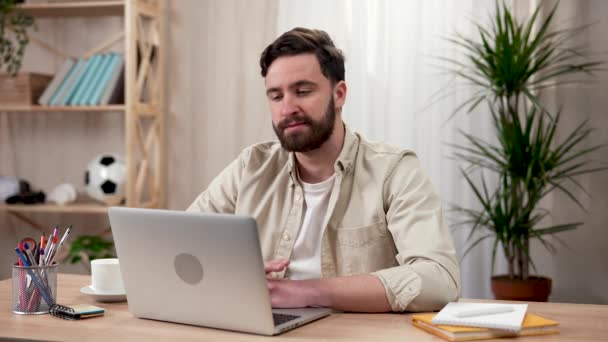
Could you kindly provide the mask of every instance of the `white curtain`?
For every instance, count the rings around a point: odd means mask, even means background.
[[[462,59],[462,52],[444,38],[457,32],[470,36],[475,33],[473,22],[485,22],[493,11],[495,2],[482,0],[417,0],[365,1],[333,0],[293,1],[283,0],[278,3],[277,35],[298,26],[322,29],[329,33],[335,43],[346,54],[346,78],[348,93],[343,117],[350,127],[371,139],[389,142],[415,151],[432,180],[444,203],[444,213],[454,203],[471,207],[476,205],[473,196],[461,177],[459,169],[462,164],[450,158],[451,149],[446,143],[462,142],[458,129],[490,138],[493,132],[489,115],[481,107],[478,113],[460,114],[449,120],[450,115],[458,105],[470,95],[470,91],[450,82],[450,77],[439,67],[447,65],[437,57]],[[493,298],[490,287],[491,267],[491,243],[478,246],[461,262],[462,280],[462,297]],[[460,256],[463,252],[468,231],[452,229],[452,233]],[[442,89],[446,92],[458,91],[434,103],[435,94]],[[454,223],[448,212],[448,223]],[[497,265],[496,271],[500,271],[503,265]]]

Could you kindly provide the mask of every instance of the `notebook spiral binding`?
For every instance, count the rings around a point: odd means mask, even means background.
[[[76,311],[73,308],[57,304],[54,304],[49,310],[49,314],[53,316],[68,320],[72,320],[76,319],[71,315]]]

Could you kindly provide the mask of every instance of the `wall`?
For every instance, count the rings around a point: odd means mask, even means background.
[[[542,255],[542,262],[552,265],[552,275],[554,282],[552,301],[566,302],[608,304],[608,240],[607,224],[608,220],[608,170],[583,176],[578,179],[584,190],[575,187],[570,184],[569,188],[587,210],[586,213],[569,200],[565,194],[556,192],[548,208],[552,213],[554,224],[579,221],[585,223],[576,230],[562,233],[556,236],[566,244],[555,243],[559,250],[555,255]],[[558,108],[561,103],[564,112],[562,125],[557,133],[561,140],[583,120],[589,120],[589,126],[595,129],[585,147],[608,143],[608,72],[604,71],[598,74],[589,84],[565,87],[542,94]],[[601,0],[578,1],[574,0],[561,0],[555,20],[559,25],[578,26],[586,24],[594,24],[574,41],[581,46],[581,51],[595,51],[597,57],[608,63],[608,41],[605,36],[608,31],[608,20],[605,15],[608,11],[608,2]],[[608,148],[603,148],[589,157],[597,163],[608,167]]]
[[[203,1],[193,0],[186,2],[173,2],[173,23],[171,30],[172,44],[169,99],[170,107],[168,191],[170,208],[185,209],[193,200],[224,167],[235,158],[244,147],[255,142],[274,138],[259,65],[259,54],[275,37],[276,1]]]

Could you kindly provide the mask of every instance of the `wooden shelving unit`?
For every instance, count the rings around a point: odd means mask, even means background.
[[[17,213],[69,213],[92,214],[103,214],[107,213],[108,207],[102,204],[90,203],[83,204],[72,204],[64,206],[53,204],[38,204],[32,205],[16,204],[10,205],[4,204],[0,204],[0,210],[5,210]]]
[[[58,3],[23,4],[19,7],[32,16],[39,18],[75,17],[89,17],[112,16],[122,16],[124,13],[125,1],[117,0],[112,1],[83,1]]]
[[[114,0],[110,1],[75,1],[40,4],[21,4],[20,8],[37,18],[103,17],[108,16],[124,16],[124,32],[109,38],[84,56],[89,56],[103,51],[121,40],[124,41],[125,65],[125,105],[91,106],[4,106],[0,105],[0,112],[34,112],[42,114],[49,112],[91,113],[113,112],[123,115],[126,132],[124,158],[127,165],[126,198],[126,207],[154,207],[159,208],[165,206],[165,156],[163,147],[165,143],[165,56],[166,0]],[[33,225],[35,223],[27,218],[23,213],[80,213],[103,214],[107,212],[107,207],[101,204],[89,203],[77,203],[63,206],[49,204],[31,205],[12,205],[0,204],[0,211],[5,211]],[[61,56],[67,56],[62,52],[32,36],[31,41]]]
[[[127,108],[123,105],[92,106],[41,106],[37,105],[23,106],[0,106],[0,112],[68,112],[124,112]]]

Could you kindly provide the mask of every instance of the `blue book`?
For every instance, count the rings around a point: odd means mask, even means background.
[[[73,84],[67,88],[65,96],[59,100],[59,105],[64,106],[68,104],[69,100],[73,97],[85,74],[91,63],[90,64],[90,59],[85,60],[78,74],[74,79]]]
[[[91,100],[93,94],[98,85],[100,79],[107,65],[111,60],[113,54],[104,54],[101,60],[91,81],[91,85],[84,94],[82,99],[83,105],[92,105]]]
[[[81,100],[84,93],[88,86],[90,85],[92,77],[95,71],[100,59],[100,55],[95,55],[90,58],[90,62],[88,67],[85,72],[83,80],[80,83],[73,97],[68,100],[68,104],[73,105],[82,105]]]
[[[109,82],[110,78],[113,74],[114,70],[117,66],[120,59],[117,54],[113,54],[112,58],[106,69],[104,71],[98,85],[93,94],[92,99],[92,104],[95,105],[101,104],[100,103],[106,87]]]
[[[124,100],[124,64],[125,62],[123,54],[117,54],[117,62],[113,70],[100,101],[100,105],[107,105],[111,103],[119,103]]]
[[[76,63],[76,59],[72,58],[68,58],[59,70],[54,76],[52,81],[46,88],[43,93],[40,97],[38,101],[39,104],[44,106],[49,105],[52,97],[57,91],[61,85],[65,80],[68,77],[69,73],[73,68]]]
[[[59,88],[52,97],[49,104],[52,106],[58,105],[59,101],[64,97],[67,89],[73,82],[74,79],[81,69],[84,62],[84,60],[79,58],[77,62],[67,75],[65,79],[62,83]]]

